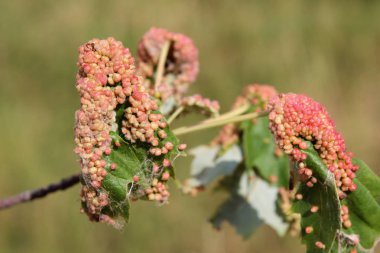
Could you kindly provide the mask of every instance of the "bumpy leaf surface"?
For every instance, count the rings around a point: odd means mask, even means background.
[[[294,207],[294,211],[301,214],[301,218],[302,238],[307,247],[307,253],[322,252],[336,252],[336,244],[334,244],[337,234],[341,230],[340,211],[340,203],[333,175],[328,170],[316,151],[313,148],[309,143],[308,149],[301,151],[307,154],[307,158],[305,162],[306,166],[313,170],[313,176],[317,178],[318,182],[312,187],[308,187],[305,183],[301,182],[298,190],[298,194],[301,194],[303,198],[295,202]],[[319,248],[315,245],[320,241],[324,246]],[[305,232],[309,229],[313,230],[309,233]]]

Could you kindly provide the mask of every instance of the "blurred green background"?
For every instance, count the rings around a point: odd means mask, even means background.
[[[245,85],[254,82],[274,84],[281,92],[306,93],[326,106],[346,140],[348,148],[365,161],[380,174],[379,136],[380,122],[380,1],[301,1],[297,0],[279,1],[195,1],[128,1],[118,0],[100,1],[78,0],[54,1],[50,0],[1,0],[0,8],[0,196],[4,197],[28,189],[32,189],[80,171],[73,150],[74,146],[73,137],[74,113],[79,106],[75,83],[77,52],[78,46],[94,37],[104,38],[112,35],[134,51],[138,40],[152,25],[187,34],[193,38],[200,51],[200,74],[197,82],[190,90],[221,101],[223,110],[227,110]],[[121,232],[107,226],[88,222],[87,217],[79,213],[79,186],[35,202],[0,212],[0,252],[39,252],[161,252],[208,253],[247,252],[300,253],[305,251],[297,238],[280,238],[270,229],[264,226],[249,240],[243,241],[227,223],[222,231],[214,231],[206,221],[222,199],[222,195],[201,194],[198,198],[184,196],[172,185],[173,196],[169,205],[157,207],[150,203],[139,202],[132,205],[130,224]],[[192,147],[212,138],[217,129],[183,136],[182,140]],[[189,157],[176,163],[180,179],[184,178],[188,170]],[[185,125],[201,118],[195,117],[179,122]]]

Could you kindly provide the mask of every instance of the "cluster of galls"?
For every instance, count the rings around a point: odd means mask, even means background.
[[[250,84],[245,87],[243,91],[242,95],[238,96],[235,101],[232,107],[232,111],[242,107],[246,105],[252,106],[256,106],[256,112],[264,111],[271,97],[277,95],[276,89],[272,86],[268,85],[254,84]],[[236,124],[226,124],[221,130],[218,136],[213,140],[213,144],[221,145],[221,146],[226,148],[235,143],[239,140],[240,130]]]
[[[145,188],[145,193],[148,199],[152,201],[157,201],[161,203],[165,203],[170,195],[171,194],[167,191],[166,186],[163,182],[167,181],[170,177],[170,176],[169,172],[164,172],[161,177],[161,181],[159,181],[156,177],[152,180],[150,188]]]
[[[306,181],[308,186],[312,187],[316,180],[312,175],[313,171],[307,167],[303,161],[306,159],[306,155],[300,151],[306,149],[309,145],[304,141],[310,141],[321,158],[328,168],[335,175],[336,184],[339,189],[339,195],[341,199],[345,198],[347,192],[354,191],[357,187],[352,180],[355,176],[355,171],[359,168],[353,164],[351,158],[352,154],[346,152],[345,144],[341,135],[336,131],[334,123],[323,106],[305,95],[289,94],[280,94],[271,100],[268,107],[270,111],[269,117],[271,132],[275,135],[278,146],[293,158],[298,164],[299,172],[302,178]]]
[[[190,111],[193,109],[198,111],[202,114],[204,114],[208,116],[216,116],[219,114],[220,106],[218,101],[214,100],[210,100],[209,98],[205,98],[198,94],[182,98],[181,104],[185,109],[185,111]]]
[[[145,91],[145,87],[141,86],[136,78],[136,84],[132,83],[132,92],[128,99],[129,105],[125,110],[124,118],[122,122],[122,126],[121,130],[126,140],[132,143],[139,141],[148,143],[153,146],[158,146],[159,142],[158,138],[154,136],[157,131],[159,138],[164,139],[166,138],[166,134],[164,129],[167,125],[164,118],[162,114],[151,112],[158,109],[157,103],[153,100],[150,97]]]
[[[108,196],[102,189],[102,182],[107,174],[106,168],[113,170],[118,169],[115,163],[109,164],[102,158],[111,154],[112,150],[112,139],[110,135],[110,131],[117,131],[119,127],[116,121],[116,108],[122,108],[122,104],[126,105],[122,121],[121,130],[126,140],[131,143],[140,142],[147,143],[151,148],[149,152],[158,157],[174,148],[172,143],[168,141],[158,148],[167,135],[164,129],[167,124],[161,114],[154,112],[158,107],[155,101],[149,96],[136,73],[134,59],[127,48],[113,38],[109,38],[105,40],[93,39],[79,48],[79,59],[78,63],[79,71],[77,77],[77,88],[80,93],[81,101],[81,107],[76,113],[75,141],[77,146],[75,150],[80,157],[84,183],[81,192],[83,211],[87,213],[91,220],[100,221],[111,221],[112,219],[101,214],[101,210],[110,203]],[[157,197],[154,199],[163,202],[169,195],[163,183],[169,179],[167,172],[163,171],[156,178],[152,178],[152,189],[161,194],[162,198]],[[163,167],[169,167],[168,160],[164,159]],[[177,149],[184,149],[184,145],[179,145]],[[114,146],[119,147],[120,143],[116,141]]]
[[[100,191],[102,181],[107,174],[106,167],[106,161],[102,159],[103,155],[109,155],[111,152],[111,144],[112,140],[109,133],[117,127],[115,121],[116,113],[114,111],[117,105],[123,103],[129,92],[131,80],[136,78],[134,75],[135,69],[134,60],[128,49],[124,48],[122,43],[112,38],[105,40],[93,39],[79,48],[79,58],[78,63],[79,71],[77,75],[77,82],[76,86],[80,94],[81,100],[81,107],[76,113],[75,141],[77,146],[75,150],[79,155],[81,159],[82,174],[85,184],[82,188],[81,194],[84,210],[92,220],[99,220],[99,214],[101,209],[108,204],[108,196]],[[112,87],[122,82],[123,86],[116,89]]]
[[[160,98],[164,101],[173,96],[180,98],[187,90],[189,85],[196,80],[198,72],[198,51],[190,38],[182,34],[170,32],[161,28],[151,28],[142,38],[138,45],[138,51],[139,63],[138,67],[139,71],[145,78],[144,86],[148,88],[151,95],[160,94]],[[164,75],[161,83],[156,87],[154,87],[154,74],[159,62],[159,60],[162,49],[166,42],[170,42],[170,46],[165,64]]]

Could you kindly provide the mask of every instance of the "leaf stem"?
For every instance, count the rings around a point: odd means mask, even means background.
[[[240,115],[248,110],[250,104],[246,103],[244,105],[236,109],[223,114],[215,118],[211,118],[204,121],[203,122],[203,123],[207,123],[226,119],[231,118],[235,116]]]
[[[4,199],[0,199],[0,210],[12,207],[12,206],[30,201],[34,200],[35,199],[42,198],[49,194],[53,193],[59,190],[64,190],[73,186],[80,182],[80,180],[81,174],[78,174],[65,178],[60,181],[56,183],[49,184],[48,186],[33,190],[27,191],[21,193]]]
[[[169,118],[167,121],[168,124],[172,123],[183,111],[184,110],[184,106],[181,106],[177,108],[174,112]]]
[[[170,41],[166,41],[163,46],[161,50],[160,56],[157,69],[155,82],[154,87],[155,91],[157,91],[158,87],[159,86],[161,82],[163,77],[165,64],[169,50],[170,46]]]
[[[183,127],[178,128],[173,130],[173,132],[176,136],[181,135],[193,132],[207,129],[224,125],[226,124],[239,122],[250,119],[254,119],[260,117],[267,116],[269,112],[265,111],[263,112],[257,113],[257,112],[245,114],[246,115],[240,115],[235,117],[224,119],[223,118],[219,120],[220,119],[216,118],[213,121],[203,122],[199,124],[193,126]]]

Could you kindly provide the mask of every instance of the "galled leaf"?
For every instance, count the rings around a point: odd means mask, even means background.
[[[313,175],[318,180],[313,187],[309,187],[303,182],[301,182],[297,193],[300,197],[295,202],[293,207],[294,211],[301,214],[302,241],[307,245],[307,253],[322,252],[326,253],[331,252],[337,252],[336,244],[334,244],[337,234],[341,230],[340,209],[341,207],[335,184],[335,180],[333,176],[328,170],[326,166],[320,158],[318,154],[309,142],[308,149],[301,151],[308,155],[304,162],[308,168],[312,169]]]
[[[346,234],[358,236],[359,242],[358,249],[370,250],[373,249],[380,236],[380,178],[375,174],[370,169],[363,161],[354,158],[353,160],[354,164],[358,165],[359,169],[356,173],[356,177],[353,182],[357,185],[357,189],[349,194],[347,198],[344,202],[348,207],[349,213],[349,218],[352,224],[352,226],[348,229],[344,229],[343,233]]]

